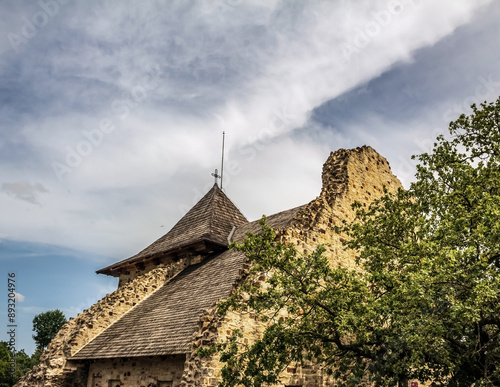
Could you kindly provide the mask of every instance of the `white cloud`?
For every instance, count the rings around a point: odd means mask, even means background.
[[[500,58],[497,47],[500,2],[477,0],[339,1],[199,0],[101,0],[68,2],[16,53],[8,39],[9,32],[22,33],[24,16],[29,19],[40,9],[39,1],[0,2],[0,240],[8,255],[24,258],[60,256],[66,263],[90,268],[85,278],[82,270],[71,270],[80,286],[72,293],[52,291],[67,288],[63,274],[42,285],[54,295],[29,302],[52,302],[44,307],[20,305],[19,312],[29,316],[60,307],[68,317],[76,314],[116,287],[116,278],[95,280],[91,271],[132,255],[162,235],[213,185],[212,171],[220,166],[221,133],[226,130],[225,192],[250,220],[305,203],[320,193],[321,167],[331,150],[370,144],[389,160],[393,170],[408,186],[414,167],[408,155],[422,151],[435,136],[435,128],[444,129],[452,116],[483,97],[486,89],[478,78],[491,79],[488,91],[492,100],[498,93]],[[40,275],[24,270],[25,294],[38,294]],[[82,152],[59,181],[52,162],[67,163],[68,152]],[[141,88],[151,68],[158,68],[158,85],[145,90]],[[30,331],[20,334],[19,342],[26,350],[32,343]],[[338,109],[316,114],[320,105],[328,110],[331,101]],[[105,133],[107,118],[116,128]],[[413,80],[406,85],[401,73]],[[366,102],[367,95],[379,103]]]
[[[15,292],[15,296],[16,302],[17,302],[21,303],[25,301],[25,296],[17,292]]]
[[[366,127],[353,125],[340,133],[323,133],[315,139],[310,120],[311,110],[405,61],[411,61],[416,49],[430,47],[468,22],[486,1],[335,2],[169,2],[154,0],[139,3],[111,1],[69,3],[16,55],[4,46],[0,64],[12,83],[11,88],[0,92],[0,98],[8,94],[4,119],[23,124],[7,125],[0,135],[3,165],[0,172],[3,182],[0,209],[5,216],[0,231],[15,239],[61,244],[104,254],[132,255],[162,233],[180,217],[179,207],[190,205],[211,181],[210,172],[219,167],[221,132],[227,132],[227,161],[240,166],[225,188],[231,198],[252,218],[312,200],[319,192],[319,174],[330,149],[370,142],[383,154],[386,149],[393,153],[394,132],[401,139],[420,130],[398,132],[397,124],[371,116],[360,120]],[[151,67],[158,66],[158,85],[141,95],[140,88]],[[31,6],[9,8],[15,21],[34,10]],[[61,182],[53,169],[53,161],[67,166]],[[108,118],[116,128],[104,133],[100,126]],[[300,141],[293,136],[295,128],[307,128]],[[68,166],[68,154],[76,152],[79,160]],[[7,22],[0,33],[20,27]],[[43,198],[43,206],[29,206]],[[346,47],[356,48],[347,56]]]
[[[17,181],[19,182],[6,183],[2,183],[1,187],[1,191],[17,199],[23,200],[35,204],[39,204],[38,199],[39,195],[45,193],[50,192],[40,183],[31,183],[24,181]]]

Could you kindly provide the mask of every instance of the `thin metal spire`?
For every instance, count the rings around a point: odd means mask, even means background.
[[[223,131],[222,151],[222,156],[221,169],[221,173],[220,177],[221,179],[221,183],[220,187],[222,191],[223,185],[223,180],[224,162],[224,153],[225,135],[225,131]]]
[[[224,160],[224,156],[225,136],[225,132],[223,132],[222,151],[221,171],[220,175],[219,176],[218,171],[219,170],[215,169],[215,173],[210,174],[215,178],[215,183],[217,184],[219,178],[220,180],[220,188],[222,191],[223,185],[223,176]]]

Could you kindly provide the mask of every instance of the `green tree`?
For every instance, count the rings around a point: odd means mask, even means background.
[[[11,354],[9,350],[8,343],[2,341],[0,344],[0,387],[8,387],[12,386],[14,382],[14,378],[12,377],[11,364],[10,359],[11,361]]]
[[[255,311],[268,325],[262,339],[252,345],[244,344],[238,332],[217,348],[226,364],[223,370],[223,385],[259,386],[276,382],[279,374],[290,362],[314,361],[337,378],[339,385],[354,386],[367,382],[380,386],[404,385],[411,378],[448,386],[500,386],[500,97],[495,103],[474,105],[470,116],[463,115],[450,124],[448,137],[438,136],[432,152],[419,155],[416,180],[407,191],[400,190],[394,195],[387,194],[366,208],[357,203],[357,219],[336,229],[347,234],[346,247],[357,250],[360,271],[329,267],[321,246],[310,256],[299,255],[294,248],[276,241],[273,231],[262,221],[262,232],[232,247],[245,253],[253,265],[244,283],[231,298],[220,304],[220,313],[224,313],[230,308]],[[262,278],[266,278],[267,285],[262,286]]]
[[[16,381],[32,368],[36,363],[34,363],[32,358],[26,354],[24,350],[21,350],[16,352],[16,366],[15,379]]]
[[[33,320],[33,329],[36,333],[33,337],[38,348],[46,348],[66,321],[66,317],[64,315],[60,310],[56,309],[56,310],[49,311],[36,315]]]
[[[0,342],[0,387],[11,387],[28,371],[36,364],[35,360],[27,355],[24,350],[15,351],[15,362],[11,363],[12,355],[7,342]],[[11,369],[13,364],[15,368]]]
[[[39,347],[37,348],[36,348],[34,353],[31,356],[31,367],[32,367],[40,363],[40,358],[43,352],[43,349]]]

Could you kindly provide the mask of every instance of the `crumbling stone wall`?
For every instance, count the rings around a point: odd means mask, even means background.
[[[205,386],[216,387],[221,379],[221,372],[223,365],[218,359],[219,355],[217,354],[209,358],[200,358],[197,354],[196,350],[200,347],[207,347],[229,337],[234,329],[238,329],[244,334],[246,342],[252,342],[263,334],[264,326],[255,321],[255,316],[249,314],[228,312],[223,318],[216,313],[216,307],[206,311],[200,320],[198,329],[193,336],[193,340],[190,352],[187,356],[182,381],[181,386],[186,387],[198,387]]]
[[[238,329],[243,335],[243,342],[250,345],[264,335],[265,324],[258,320],[254,313],[237,313],[230,311],[223,317],[217,315],[214,308],[206,312],[200,321],[199,330],[195,333],[191,352],[187,356],[181,386],[186,387],[217,387],[222,378],[221,373],[223,365],[219,360],[219,353],[209,358],[200,358],[195,350],[201,346],[206,347],[228,339],[234,330]],[[325,387],[333,385],[333,379],[322,372],[320,368],[311,363],[304,366],[293,364],[288,366],[281,377],[282,383],[277,386],[304,386]]]
[[[177,267],[181,270],[187,266],[194,265],[202,261],[207,256],[198,254],[187,253],[182,256],[178,256],[174,259],[169,256],[162,257],[155,260],[149,261],[145,264],[141,266],[141,265],[134,266],[127,271],[122,273],[120,273],[118,287],[120,287],[132,281],[138,277],[154,269],[159,266],[170,266]]]
[[[326,247],[326,254],[332,265],[340,265],[344,267],[356,268],[354,252],[345,251],[342,242],[343,236],[336,233],[333,228],[336,225],[341,225],[343,220],[353,220],[355,215],[352,205],[356,200],[366,206],[373,200],[382,196],[385,188],[391,193],[403,187],[397,177],[392,174],[387,160],[370,147],[365,146],[351,150],[342,149],[331,153],[323,168],[322,177],[323,185],[321,193],[317,198],[301,209],[288,227],[276,230],[278,239],[296,246],[299,252],[310,253],[320,244]],[[243,332],[246,342],[251,343],[261,337],[265,327],[253,314],[229,312],[226,316],[217,316],[214,309],[206,312],[200,321],[199,330],[194,334],[192,352],[188,355],[184,372],[182,386],[189,387],[215,387],[220,380],[222,365],[218,359],[218,353],[209,359],[200,359],[196,354],[196,348],[200,346],[208,346],[229,337],[233,329],[238,329]],[[320,368],[313,364],[302,365],[290,365],[283,373],[281,386],[292,385],[323,387],[334,385],[334,380],[322,372]]]
[[[88,309],[66,322],[41,356],[40,363],[24,376],[15,386],[21,387],[43,387],[85,386],[88,370],[86,364],[72,363],[68,359],[132,307],[157,290],[166,282],[185,267],[185,262],[180,261],[169,265],[159,266],[152,270],[137,277],[106,296]]]
[[[366,207],[373,200],[382,196],[385,188],[389,192],[396,192],[398,188],[403,188],[399,180],[392,173],[386,159],[378,154],[373,148],[366,146],[350,150],[341,149],[331,153],[323,167],[322,176],[322,190],[320,195],[305,207],[301,209],[289,227],[279,231],[280,237],[286,242],[294,244],[301,251],[305,253],[311,253],[320,243],[328,249],[325,253],[333,265],[339,265],[344,267],[355,268],[355,261],[354,252],[345,250],[342,244],[344,236],[338,234],[333,230],[333,226],[341,226],[344,220],[354,220],[355,212],[352,208],[353,202],[360,202]]]

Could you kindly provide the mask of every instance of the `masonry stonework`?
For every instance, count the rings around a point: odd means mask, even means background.
[[[265,328],[253,314],[229,312],[223,316],[217,315],[215,304],[200,313],[196,329],[192,334],[189,348],[184,355],[115,358],[80,361],[68,360],[77,352],[136,305],[153,294],[188,266],[204,260],[206,256],[198,254],[194,259],[187,258],[157,265],[151,261],[121,275],[119,288],[88,309],[66,323],[41,357],[41,363],[18,382],[19,387],[58,386],[84,386],[91,387],[111,386],[110,381],[115,381],[120,386],[138,386],[145,387],[154,382],[156,386],[215,387],[219,382],[223,365],[219,362],[217,354],[210,358],[198,358],[196,350],[201,346],[205,347],[227,338],[235,329],[239,329],[249,343],[258,339]],[[325,246],[328,259],[332,265],[360,269],[356,266],[354,253],[346,251],[342,244],[343,236],[336,233],[333,228],[346,220],[352,220],[355,214],[351,206],[357,200],[365,205],[382,195],[385,189],[392,193],[403,186],[391,172],[387,160],[367,146],[350,150],[340,150],[331,154],[323,167],[322,178],[322,191],[316,199],[294,211],[283,211],[285,215],[292,214],[286,222],[281,220],[274,226],[278,238],[287,243],[293,244],[300,252],[309,253],[320,244]],[[292,364],[284,371],[281,386],[330,386],[336,384],[313,364],[302,366]],[[249,267],[243,265],[238,278],[232,286],[237,287]],[[244,230],[258,230],[256,221],[240,228]],[[278,214],[276,219],[287,218]]]
[[[367,146],[350,150],[342,149],[331,154],[323,167],[322,178],[322,190],[320,196],[302,208],[289,226],[279,231],[284,241],[294,244],[300,250],[305,253],[310,253],[320,244],[325,246],[327,255],[333,265],[339,265],[351,268],[355,267],[354,252],[345,250],[342,244],[343,236],[333,231],[333,226],[341,226],[343,221],[350,221],[354,219],[355,212],[352,208],[353,202],[360,202],[366,207],[371,201],[382,196],[385,188],[388,192],[395,192],[398,188],[402,188],[400,181],[391,172],[388,162],[373,149]]]
[[[105,387],[142,386],[146,387],[152,383],[158,387],[168,387],[180,385],[184,369],[185,356],[166,356],[164,357],[107,359],[91,364],[89,368],[89,372],[88,381],[85,387]],[[111,383],[109,381],[116,381]]]
[[[64,325],[41,356],[40,363],[18,381],[17,387],[52,387],[85,386],[88,371],[86,365],[74,364],[68,360],[71,356],[134,306],[159,288],[170,278],[184,268],[184,262],[180,261],[168,266],[160,266],[137,277],[106,296],[98,302],[69,321]]]

